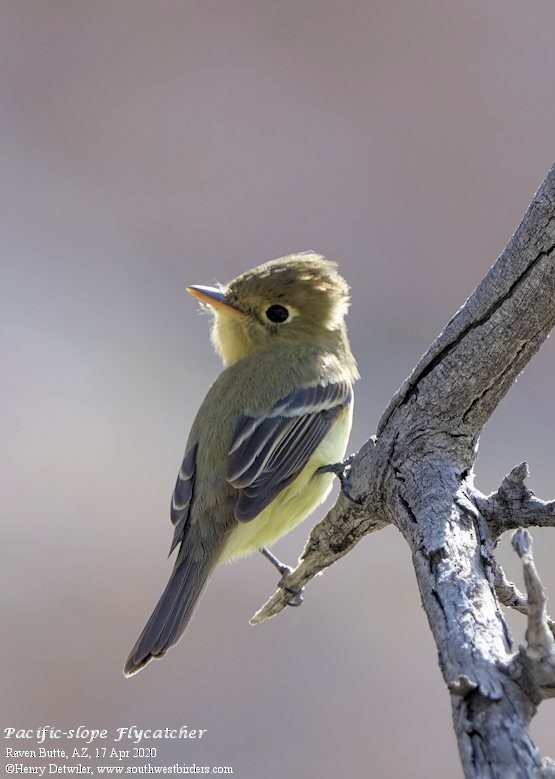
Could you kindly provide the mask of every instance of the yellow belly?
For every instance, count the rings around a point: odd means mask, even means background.
[[[316,473],[319,467],[340,461],[344,458],[352,422],[352,406],[342,412],[307,464],[294,481],[281,491],[270,505],[265,508],[255,519],[245,523],[238,523],[231,533],[220,556],[219,563],[242,557],[264,546],[269,546],[295,527],[317,508],[327,497],[333,484],[334,474]]]

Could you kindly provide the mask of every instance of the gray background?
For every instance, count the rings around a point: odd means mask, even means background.
[[[168,577],[169,499],[194,411],[220,367],[207,339],[209,322],[184,292],[186,284],[225,281],[257,263],[295,250],[316,249],[336,260],[352,286],[350,330],[361,372],[351,450],[372,433],[390,396],[501,251],[552,162],[555,131],[555,7],[550,0],[325,2],[86,0],[0,2],[2,321],[2,539],[1,550],[2,668],[0,698],[2,726],[174,727],[181,724],[209,729],[203,742],[159,742],[159,761],[230,765],[244,778],[371,776],[381,779],[461,777],[448,702],[403,540],[393,528],[367,539],[310,587],[304,607],[254,629],[247,620],[276,584],[273,570],[257,556],[217,571],[184,641],[164,659],[129,681],[121,676],[122,663]],[[555,497],[553,433],[554,343],[547,342],[484,430],[477,468],[477,485],[488,493],[519,460],[529,460],[532,486],[542,497]],[[539,570],[555,598],[555,531],[534,532]],[[555,755],[555,702],[544,704],[532,728],[542,751]],[[308,522],[275,547],[281,557],[294,561],[310,527]],[[512,578],[522,580],[506,540],[502,552]],[[514,618],[515,638],[522,641],[524,620]]]

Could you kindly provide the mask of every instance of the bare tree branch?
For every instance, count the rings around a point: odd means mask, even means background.
[[[504,479],[498,490],[487,497],[476,491],[473,498],[477,507],[482,515],[487,518],[490,524],[491,531],[494,536],[500,536],[503,532],[521,527],[538,526],[536,527],[555,526],[555,501],[545,502],[537,498],[531,490],[527,489],[524,483],[529,474],[527,463],[523,462],[514,468]]]
[[[519,525],[555,525],[553,504],[538,500],[524,487],[525,467],[513,470],[493,496],[484,496],[472,486],[478,438],[485,423],[555,324],[555,166],[547,177],[506,249],[462,308],[448,324],[390,402],[378,426],[376,439],[369,441],[354,458],[350,474],[352,494],[360,506],[342,496],[325,518],[313,529],[298,568],[285,578],[284,586],[296,589],[348,551],[365,534],[394,522],[409,544],[424,608],[437,645],[442,673],[451,694],[454,724],[466,777],[506,779],[553,775],[553,764],[542,760],[526,729],[540,702],[533,690],[530,659],[513,651],[512,640],[497,599],[501,579],[493,552],[500,533]],[[538,635],[540,621],[549,634],[528,559],[523,557],[527,578],[527,608]],[[280,590],[253,618],[257,623],[279,612],[287,603]],[[547,689],[536,678],[536,689]]]
[[[531,537],[527,530],[521,528],[514,533],[512,541],[513,547],[522,561],[525,582],[528,598],[528,627],[526,633],[527,647],[520,647],[520,653],[513,659],[512,670],[513,674],[519,677],[521,684],[526,686],[529,696],[538,703],[545,698],[555,697],[555,640],[549,626],[546,608],[547,599],[533,559]]]
[[[511,608],[525,615],[529,614],[529,605],[527,596],[520,592],[514,584],[507,579],[503,569],[496,559],[494,562],[494,585],[497,596],[501,604],[509,608]],[[549,628],[555,637],[555,624],[551,618],[546,617],[546,621]]]

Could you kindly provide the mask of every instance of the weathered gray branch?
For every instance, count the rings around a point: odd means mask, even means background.
[[[552,775],[553,764],[542,760],[526,729],[538,703],[537,689],[549,689],[538,682],[532,695],[531,664],[515,651],[496,594],[503,583],[493,552],[500,533],[521,525],[555,525],[553,504],[538,500],[524,486],[525,468],[515,469],[492,496],[486,497],[474,489],[472,475],[479,436],[484,424],[555,324],[555,167],[537,193],[522,222],[497,262],[429,349],[389,404],[378,426],[377,437],[368,441],[351,463],[351,492],[360,506],[344,496],[311,533],[298,567],[286,579],[286,587],[298,588],[353,547],[363,535],[391,523],[396,524],[409,544],[423,603],[438,649],[441,669],[452,698],[453,717],[465,776],[502,779]],[[527,557],[522,562],[528,571],[526,600],[515,589],[511,596],[527,610],[536,635],[541,622],[544,643],[549,632]],[[257,623],[277,614],[288,603],[280,589],[252,619]]]
[[[555,639],[549,626],[546,608],[547,598],[534,562],[532,552],[532,539],[527,530],[520,528],[513,534],[512,545],[522,561],[528,604],[528,627],[526,631],[527,647],[521,647],[519,653],[512,661],[512,674],[519,678],[520,684],[526,687],[529,697],[537,703],[544,699],[555,697]]]
[[[490,533],[494,541],[506,530],[534,526],[555,526],[555,501],[547,502],[538,499],[525,485],[525,480],[529,474],[527,462],[523,462],[514,468],[503,480],[501,485],[497,491],[486,497],[476,490],[473,491],[472,499],[478,511],[478,515],[487,520]],[[529,615],[529,605],[527,596],[520,592],[516,586],[508,580],[500,563],[494,557],[491,561],[493,571],[495,591],[499,600],[503,605],[511,608],[525,615]],[[555,623],[546,615],[546,623],[555,637]]]
[[[509,608],[511,608],[525,615],[529,615],[529,606],[528,597],[519,591],[515,585],[507,579],[503,569],[496,559],[494,562],[494,585],[497,596],[501,604]],[[546,623],[555,637],[555,623],[548,617],[546,617]]]
[[[555,501],[545,502],[537,498],[532,491],[526,488],[525,480],[529,474],[527,463],[524,462],[514,468],[504,479],[498,490],[487,497],[476,491],[474,495],[474,500],[481,514],[488,519],[492,535],[499,537],[503,532],[521,527],[539,526],[555,526]]]

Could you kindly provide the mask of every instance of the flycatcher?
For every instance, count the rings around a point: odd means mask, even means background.
[[[212,341],[225,367],[208,392],[193,423],[171,502],[171,520],[175,531],[170,552],[179,547],[171,578],[125,664],[124,675],[131,676],[154,658],[162,657],[182,636],[214,567],[270,545],[308,516],[326,498],[332,486],[333,472],[322,472],[322,467],[343,460],[352,422],[353,384],[359,374],[349,345],[345,322],[349,301],[347,284],[337,271],[336,264],[309,251],[274,260],[246,272],[220,288],[190,286],[187,291],[214,311]]]

